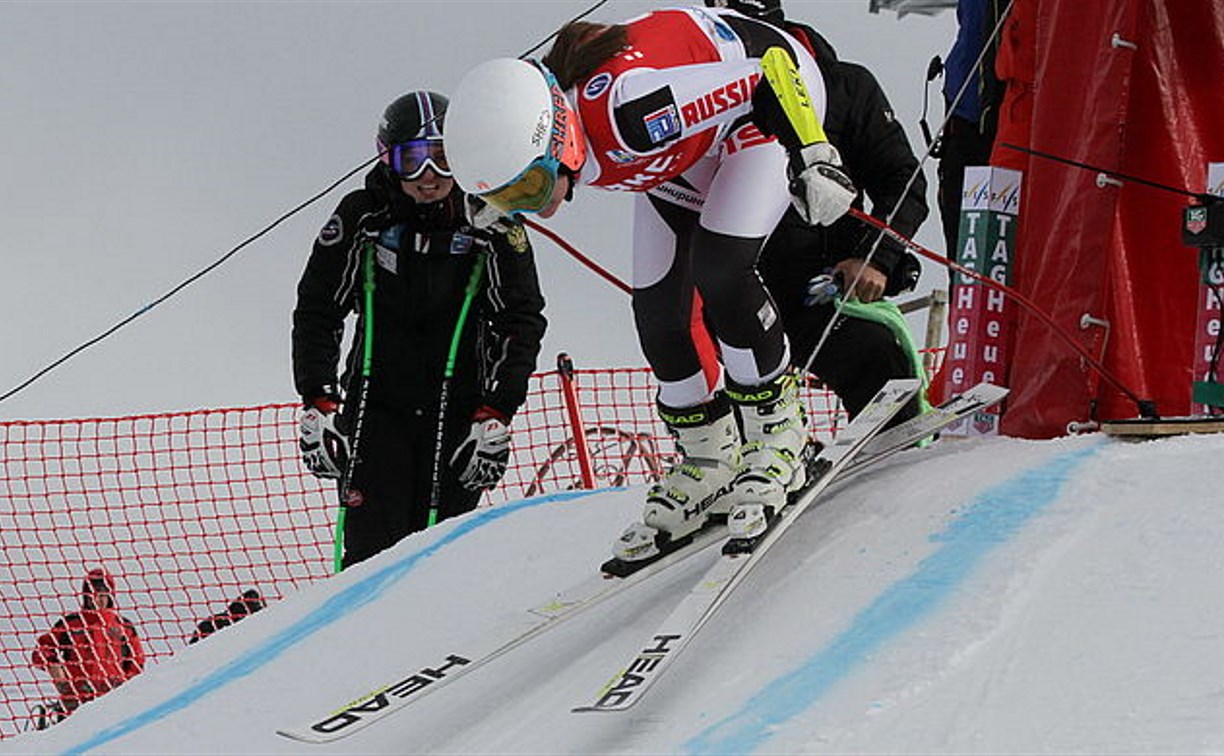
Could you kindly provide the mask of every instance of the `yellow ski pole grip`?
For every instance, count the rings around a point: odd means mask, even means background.
[[[762,69],[784,112],[803,146],[829,141],[814,108],[806,86],[797,67],[787,52],[782,47],[772,47],[766,51],[761,61]]]

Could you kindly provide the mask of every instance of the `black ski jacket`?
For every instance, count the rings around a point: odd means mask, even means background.
[[[784,28],[813,52],[827,88],[824,129],[843,160],[844,171],[872,202],[871,214],[884,220],[900,198],[905,197],[890,225],[904,235],[911,237],[928,215],[926,178],[919,171],[907,193],[903,190],[919,164],[883,90],[868,68],[838,59],[834,48],[810,26],[787,21]],[[808,225],[792,208],[788,211],[763,250],[758,269],[784,313],[802,304],[807,282],[846,258],[865,258],[879,232],[849,215],[826,227]],[[914,287],[921,269],[918,260],[898,244],[885,237],[871,262],[890,277],[885,293],[891,296]],[[862,195],[854,205],[862,208]]]
[[[477,231],[468,226],[463,213],[463,194],[457,186],[445,201],[420,205],[405,195],[383,165],[378,165],[366,176],[365,187],[345,196],[318,236],[298,286],[297,304],[293,314],[292,353],[296,391],[306,400],[337,394],[337,369],[346,316],[358,315],[342,381],[345,396],[355,397],[361,374],[367,320],[373,317],[372,362],[368,400],[419,417],[435,416],[451,342],[474,268],[483,264],[479,286],[463,329],[450,386],[451,409],[471,411],[484,404],[510,418],[522,406],[546,325],[533,253],[522,225],[502,234]],[[372,313],[366,312],[363,269],[364,249],[373,244],[374,289]]]

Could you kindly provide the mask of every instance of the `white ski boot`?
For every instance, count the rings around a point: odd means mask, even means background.
[[[807,480],[806,463],[811,451],[811,443],[806,424],[806,413],[798,391],[798,375],[789,371],[760,386],[741,386],[728,381],[727,395],[739,406],[745,443],[741,450],[742,468],[734,483],[733,505],[727,519],[730,537],[752,538],[763,533],[774,515],[785,505],[788,494],[801,488]]]
[[[699,530],[710,515],[726,514],[730,505],[728,496],[740,467],[739,453],[741,438],[731,406],[725,395],[719,393],[710,401],[697,407],[681,409],[658,405],[659,414],[674,437],[682,457],[648,492],[642,522],[632,524],[613,545],[613,555],[624,562],[645,560],[660,554],[659,542],[676,542]]]

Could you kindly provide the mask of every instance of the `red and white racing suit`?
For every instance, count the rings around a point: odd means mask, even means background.
[[[705,322],[716,339],[727,374],[740,385],[758,385],[779,375],[788,366],[789,350],[774,305],[755,272],[755,258],[789,205],[785,150],[751,124],[752,93],[763,77],[759,59],[769,47],[782,46],[796,59],[818,116],[823,116],[824,87],[815,63],[803,45],[774,27],[726,10],[688,8],[657,11],[626,22],[629,46],[567,92],[580,116],[589,154],[579,180],[604,189],[636,192],[633,250],[634,313],[643,350],[660,383],[659,401],[673,407],[691,407],[710,398],[720,379],[694,343],[694,287],[703,301]]]

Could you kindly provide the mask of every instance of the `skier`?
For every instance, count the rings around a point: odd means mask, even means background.
[[[447,98],[433,92],[415,90],[388,105],[377,134],[380,162],[365,176],[365,186],[346,195],[318,235],[298,286],[292,337],[295,386],[303,399],[302,442],[305,463],[317,476],[339,479],[345,509],[343,568],[350,567],[437,521],[473,510],[483,490],[498,483],[509,457],[511,419],[524,401],[546,324],[533,254],[523,226],[512,222],[487,230],[473,229],[464,216],[464,195],[454,182],[441,142]],[[358,316],[341,383],[336,376],[344,324],[350,313]],[[371,337],[368,384],[362,378],[368,333]],[[371,274],[372,292],[362,283]]]
[[[134,623],[117,613],[114,595],[116,587],[114,577],[100,567],[88,571],[82,585],[81,609],[67,614],[55,622],[51,629],[38,637],[33,656],[33,665],[49,674],[59,695],[59,701],[43,714],[35,727],[42,729],[74,712],[79,706],[112,690],[143,671],[147,659]]]
[[[478,224],[529,211],[549,218],[580,182],[607,189],[635,192],[633,309],[640,343],[659,384],[657,412],[676,438],[684,458],[648,491],[642,523],[635,523],[613,544],[616,557],[641,561],[700,528],[709,516],[726,513],[734,500],[745,521],[758,522],[804,482],[808,434],[785,335],[775,307],[753,268],[762,245],[790,203],[788,171],[795,183],[795,205],[808,223],[829,224],[845,213],[855,195],[835,149],[825,141],[802,146],[762,76],[761,58],[769,48],[781,48],[798,67],[818,117],[825,95],[814,60],[797,43],[770,25],[726,11],[687,7],[652,12],[621,25],[568,23],[540,63],[503,59],[484,63],[464,77],[453,100],[446,143],[460,185],[480,195],[470,212]],[[691,326],[695,296],[701,296],[726,376],[706,376]],[[752,120],[789,137],[787,152]]]
[[[855,218],[845,217],[826,227],[811,226],[793,210],[788,211],[764,248],[759,265],[764,282],[775,299],[798,363],[806,365],[835,311],[834,295],[846,297],[840,318],[810,365],[814,375],[836,393],[850,417],[854,417],[890,378],[922,377],[923,368],[902,313],[884,298],[915,288],[922,266],[911,253],[886,236],[877,243],[878,232]],[[706,6],[727,7],[782,28],[812,52],[825,82],[827,100],[823,125],[831,143],[839,150],[847,176],[871,198],[874,216],[887,220],[902,234],[911,238],[928,214],[926,195],[927,184],[904,131],[894,117],[892,107],[874,75],[862,65],[840,60],[831,44],[812,27],[785,18],[781,0],[706,0]],[[892,419],[894,425],[920,413],[924,400],[917,396]],[[862,208],[862,196],[853,203]]]

